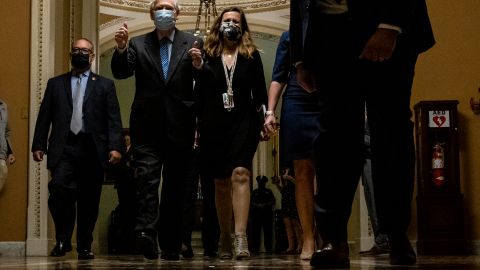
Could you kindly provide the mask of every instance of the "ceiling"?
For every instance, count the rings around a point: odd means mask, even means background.
[[[99,0],[99,28],[100,52],[114,47],[114,42],[113,37],[116,30],[126,21],[131,36],[139,35],[151,31],[154,27],[149,15],[149,7],[151,0]],[[257,36],[266,35],[266,38],[271,35],[278,36],[289,27],[289,0],[216,0],[216,9],[219,14],[225,7],[234,6],[238,6],[244,9],[251,31]],[[177,24],[178,29],[194,31],[199,7],[203,1],[178,0],[181,9]],[[202,5],[202,14],[200,24],[201,29],[205,29],[205,5]]]

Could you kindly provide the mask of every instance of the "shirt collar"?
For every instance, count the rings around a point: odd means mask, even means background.
[[[80,74],[76,72],[73,69],[72,72],[72,76],[79,77],[80,75],[81,74],[83,78],[84,77],[89,77],[91,71],[89,70],[91,69],[87,70],[82,73],[80,73]]]
[[[167,38],[171,41],[169,42],[173,42],[175,34],[175,29],[172,29],[174,30],[170,33],[171,34],[167,36],[161,35],[157,32],[157,36],[159,41],[163,39],[163,38]]]

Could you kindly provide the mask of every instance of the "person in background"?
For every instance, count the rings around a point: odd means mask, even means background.
[[[416,255],[406,234],[411,218],[411,203],[413,194],[415,161],[412,116],[410,100],[417,56],[432,47],[435,42],[427,11],[425,0],[358,1],[348,0],[292,0],[290,7],[290,26],[292,61],[297,68],[297,82],[308,92],[318,91],[319,117],[318,121],[319,131],[314,142],[315,166],[319,190],[316,199],[316,225],[323,241],[323,247],[312,255],[311,266],[319,268],[341,268],[350,266],[347,230],[353,200],[364,163],[364,111],[367,106],[372,156],[372,176],[374,184],[376,210],[381,231],[388,235],[390,243],[390,264],[395,265],[411,265],[416,263]]]
[[[286,167],[281,171],[281,175],[279,179],[275,181],[275,183],[280,191],[282,197],[281,201],[282,217],[285,228],[287,236],[288,248],[280,253],[287,254],[300,254],[303,243],[302,230],[299,221],[298,213],[295,201],[295,196],[296,182],[294,172],[290,167]]]
[[[12,150],[11,145],[10,139],[11,131],[9,127],[8,118],[8,110],[7,105],[4,101],[0,99],[0,192],[2,191],[6,181],[8,177],[8,170],[7,163],[10,165],[14,164],[16,160]]]
[[[116,79],[124,79],[134,75],[136,88],[130,116],[130,132],[133,158],[131,165],[136,173],[138,212],[136,231],[136,246],[146,259],[158,259],[158,243],[161,249],[161,258],[165,260],[179,260],[182,243],[182,213],[184,208],[185,184],[189,176],[185,166],[194,158],[193,147],[196,126],[195,93],[194,88],[195,74],[199,72],[193,66],[188,50],[194,46],[202,47],[202,40],[176,28],[176,22],[180,13],[180,6],[176,0],[156,0],[151,2],[149,14],[156,28],[148,33],[129,39],[129,32],[126,22],[115,34],[116,47],[111,64],[112,73]],[[158,193],[161,180],[162,184],[161,197]]]
[[[280,137],[280,155],[282,163],[293,162],[296,183],[295,188],[295,197],[299,218],[303,233],[303,244],[300,256],[301,260],[310,260],[315,248],[314,225],[314,184],[315,172],[313,162],[313,142],[318,130],[316,122],[319,112],[317,104],[317,93],[309,93],[303,90],[297,83],[296,70],[290,59],[290,40],[289,31],[282,33],[277,49],[272,75],[272,79],[268,93],[268,108],[265,120],[265,126],[270,134],[277,132],[277,121],[274,112],[283,90],[282,103]]]
[[[258,189],[253,190],[251,200],[251,210],[252,238],[254,242],[251,246],[251,250],[255,253],[260,251],[261,232],[263,228],[263,240],[266,253],[272,253],[273,221],[273,208],[275,205],[275,198],[271,189],[270,189],[265,186],[269,179],[265,176],[257,176],[256,180],[258,184]]]
[[[81,38],[72,43],[70,56],[71,60],[72,70],[59,76],[49,79],[39,111],[37,119],[31,148],[33,157],[36,162],[41,162],[47,154],[47,166],[51,175],[51,179],[48,184],[49,193],[48,206],[54,222],[56,243],[49,256],[58,257],[63,256],[72,249],[71,240],[77,218],[77,245],[78,259],[94,259],[94,255],[91,249],[93,238],[93,232],[98,215],[100,199],[105,172],[108,163],[115,164],[121,160],[123,150],[122,133],[122,126],[119,106],[113,81],[94,73],[90,70],[91,64],[94,59],[94,44],[86,38]]]
[[[204,49],[205,59],[202,59],[202,50],[198,48],[193,48],[189,51],[193,59],[193,64],[202,74],[201,81],[196,82],[201,85],[199,126],[200,136],[200,153],[203,169],[208,170],[215,180],[215,196],[217,211],[221,234],[220,239],[221,247],[220,258],[225,259],[232,258],[231,231],[232,217],[233,213],[235,239],[234,246],[236,259],[242,259],[250,256],[246,234],[250,202],[250,186],[252,163],[263,129],[264,114],[261,110],[267,100],[266,87],[262,62],[258,48],[253,42],[244,12],[240,7],[226,7],[213,23],[210,34],[206,38]]]
[[[109,167],[110,179],[114,179],[114,186],[116,190],[118,199],[118,204],[112,213],[111,223],[109,229],[112,229],[109,233],[109,252],[116,254],[135,254],[139,252],[135,249],[135,231],[137,211],[136,202],[136,195],[135,190],[136,188],[133,168],[129,165],[132,159],[130,137],[128,130],[124,130],[123,135],[125,150],[121,162]]]

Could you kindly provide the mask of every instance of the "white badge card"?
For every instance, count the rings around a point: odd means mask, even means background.
[[[233,108],[234,108],[233,95],[229,95],[228,93],[224,93],[222,94],[223,104],[225,109],[230,110]]]

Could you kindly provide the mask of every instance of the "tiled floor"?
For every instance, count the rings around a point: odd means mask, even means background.
[[[288,255],[256,255],[247,260],[238,261],[232,260],[224,261],[217,259],[207,259],[203,258],[202,254],[196,254],[194,258],[186,260],[183,259],[175,262],[159,260],[150,261],[145,259],[141,256],[97,256],[96,259],[89,261],[77,261],[74,252],[62,258],[42,257],[10,257],[0,256],[0,269],[33,269],[37,270],[48,269],[210,269],[214,270],[231,269],[312,269],[307,261],[298,260],[298,256]],[[394,267],[388,264],[388,255],[383,255],[375,258],[371,257],[351,257],[351,270],[415,269],[456,270],[472,270],[476,269],[480,270],[480,256],[453,257],[449,256],[427,257],[419,257],[417,265],[405,267]]]

